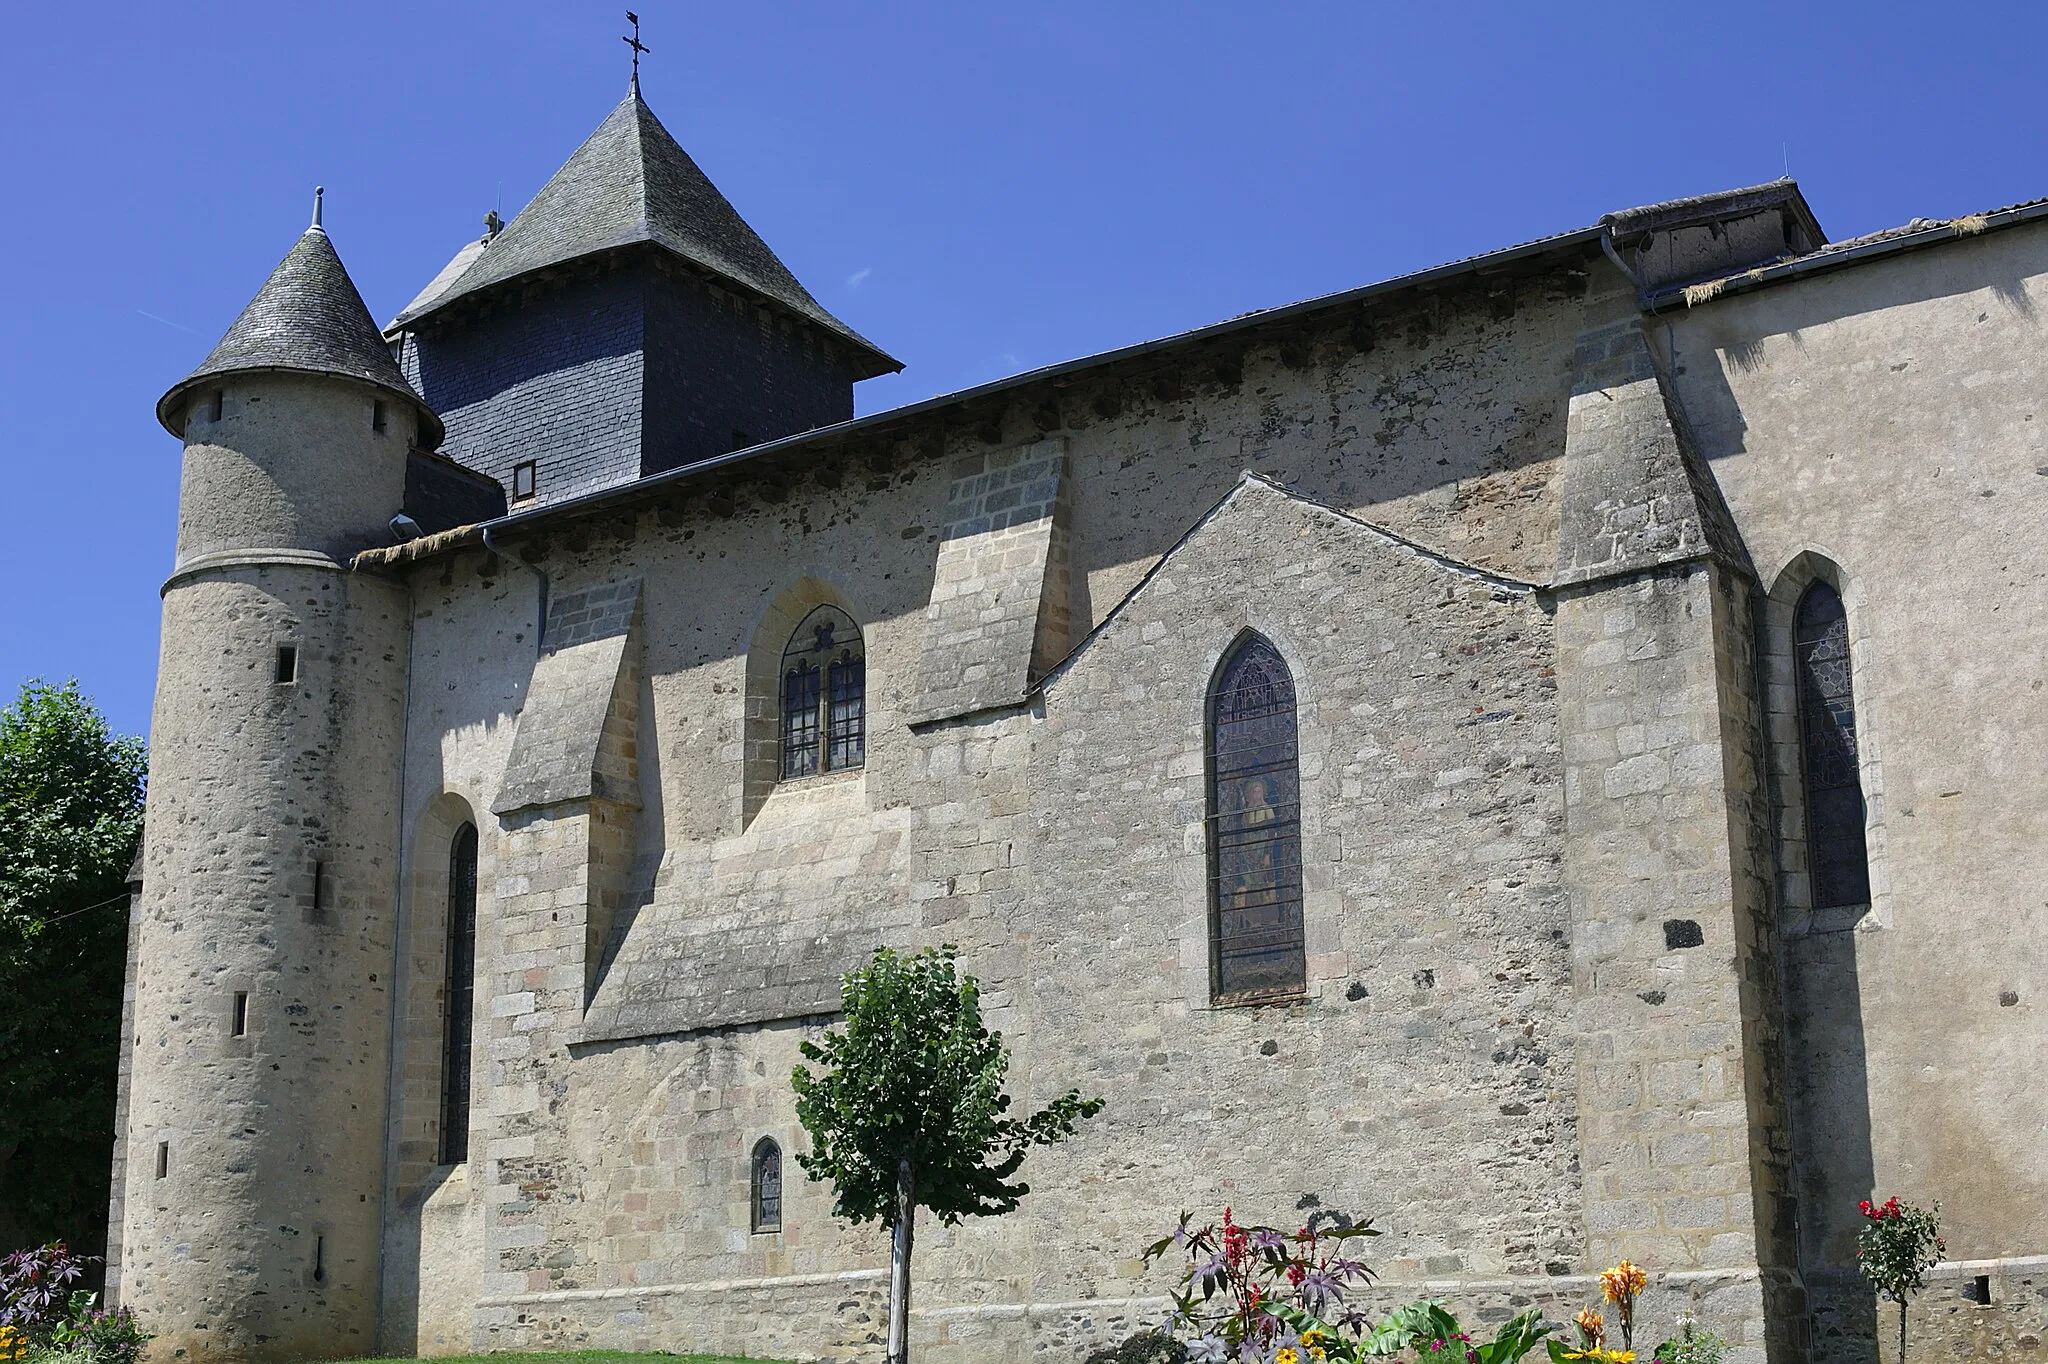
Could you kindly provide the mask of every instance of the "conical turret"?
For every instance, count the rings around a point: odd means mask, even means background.
[[[157,406],[158,419],[174,435],[184,437],[188,405],[194,392],[232,375],[272,372],[288,372],[359,380],[416,409],[420,420],[419,445],[430,450],[442,440],[442,424],[405,379],[319,220],[319,190],[314,220],[202,363],[163,396]]]

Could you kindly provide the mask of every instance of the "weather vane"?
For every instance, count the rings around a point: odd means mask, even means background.
[[[638,69],[640,56],[652,50],[641,43],[639,35],[640,20],[637,14],[627,10],[626,17],[633,27],[633,34],[629,37],[622,37],[632,50],[632,84],[634,91],[638,90]]]

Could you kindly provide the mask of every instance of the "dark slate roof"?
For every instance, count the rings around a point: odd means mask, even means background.
[[[392,329],[407,327],[466,296],[549,267],[639,243],[652,243],[818,326],[852,346],[864,377],[900,370],[902,365],[823,309],[686,154],[634,89],[564,164],[514,220],[472,260],[458,278],[436,292],[431,286],[391,322]]]
[[[182,439],[187,394],[210,378],[247,372],[288,371],[352,378],[381,389],[415,406],[422,416],[421,444],[431,449],[443,436],[443,425],[406,381],[323,228],[309,227],[203,362],[160,399],[156,414],[165,428]]]

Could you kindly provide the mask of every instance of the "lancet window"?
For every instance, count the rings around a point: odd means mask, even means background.
[[[1236,645],[1219,667],[1209,702],[1209,792],[1208,813],[1213,993],[1219,1002],[1242,1002],[1299,994],[1305,987],[1300,798],[1295,692],[1289,671],[1272,643],[1253,633]]]
[[[781,669],[781,701],[782,777],[791,778],[863,766],[865,753],[865,664],[862,634],[849,616],[835,607],[821,605],[804,618],[784,651]]]
[[[1838,591],[1825,581],[1813,583],[1799,599],[1794,631],[1807,835],[1807,858],[1813,908],[1822,909],[1868,904],[1870,898],[1864,800],[1861,786],[1855,708],[1846,611]]]
[[[464,823],[453,838],[450,856],[444,998],[445,1012],[441,1096],[440,1163],[459,1164],[467,1160],[470,1123],[470,1091],[478,870],[478,832],[473,824]]]
[[[772,1138],[764,1137],[755,1146],[752,1157],[751,1195],[752,1229],[756,1232],[780,1231],[782,1220],[782,1160],[780,1148]]]

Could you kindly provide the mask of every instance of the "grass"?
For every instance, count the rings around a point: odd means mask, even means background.
[[[437,1358],[436,1364],[778,1364],[771,1361],[725,1356],[607,1351],[575,1351],[571,1352],[505,1353]],[[346,1364],[410,1364],[410,1360],[396,1359],[346,1361]]]

